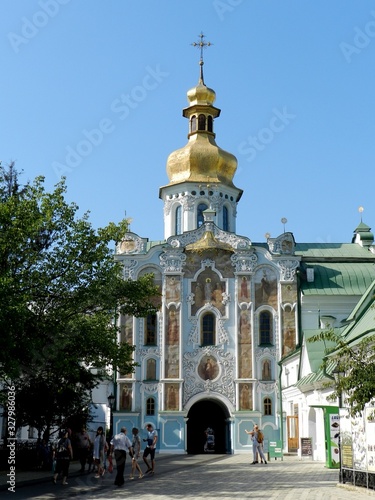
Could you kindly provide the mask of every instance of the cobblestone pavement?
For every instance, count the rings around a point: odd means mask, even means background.
[[[75,473],[69,476],[69,486],[62,486],[61,482],[55,486],[50,480],[44,484],[18,486],[15,493],[2,491],[0,496],[6,497],[10,496],[14,499],[32,499],[37,500],[78,498],[83,499],[115,499],[128,498],[143,500],[181,500],[185,499],[212,500],[276,499],[282,500],[357,500],[375,498],[372,491],[347,485],[338,485],[338,471],[325,468],[324,464],[306,459],[301,460],[297,457],[285,456],[283,460],[273,460],[266,465],[259,464],[251,465],[250,455],[237,455],[156,455],[156,472],[154,476],[146,476],[142,479],[129,480],[130,466],[126,463],[125,484],[119,488],[113,485],[115,473],[106,475],[102,478],[96,480],[92,474],[79,475]]]

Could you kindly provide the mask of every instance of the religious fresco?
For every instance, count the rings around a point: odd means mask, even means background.
[[[282,303],[289,303],[294,304],[297,300],[297,284],[295,280],[294,282],[286,284],[282,284],[281,287],[281,294],[282,300],[281,298]]]
[[[138,276],[139,277],[143,276],[147,274],[153,274],[154,278],[153,281],[154,285],[158,288],[159,295],[152,297],[150,301],[155,307],[159,308],[161,307],[162,299],[162,275],[160,270],[150,266],[150,267],[143,268],[139,273]]]
[[[119,408],[121,410],[129,410],[129,412],[132,408],[132,385],[130,384],[120,384],[120,392],[119,397],[120,395]]]
[[[255,296],[255,309],[263,305],[268,305],[276,309],[277,307],[277,278],[276,273],[272,270],[268,268],[262,268],[257,271],[254,276]]]
[[[152,380],[152,381],[156,380],[156,360],[152,358],[148,358],[146,362],[146,380]]]
[[[239,385],[239,409],[242,410],[253,410],[253,384],[249,383],[242,383],[240,384]]]
[[[202,261],[207,260],[212,260],[215,264],[215,268],[219,271],[223,278],[234,278],[234,270],[228,252],[220,250],[214,249],[212,250],[208,250],[196,252],[190,251],[187,252],[187,258],[184,265],[184,276],[191,279],[195,276],[196,272],[201,268]]]
[[[287,355],[295,349],[296,345],[296,337],[295,316],[295,312],[291,308],[287,308],[282,311],[282,354],[283,356]]]
[[[178,385],[174,384],[165,384],[165,393],[164,406],[166,411],[178,411],[179,409],[179,389]]]
[[[179,378],[179,345],[166,345],[165,350],[165,378]]]
[[[245,302],[249,303],[250,301],[250,282],[249,277],[245,276],[243,276],[238,278],[238,302],[240,303]]]
[[[239,337],[238,341],[242,344],[251,343],[251,318],[250,311],[246,309],[245,310],[241,310],[239,320],[239,327],[238,329],[239,333]]]
[[[168,304],[172,302],[179,302],[181,299],[181,286],[180,277],[178,276],[167,276],[166,278],[165,291],[165,295],[166,303]]]
[[[174,306],[171,306],[169,310],[167,308],[165,316],[167,319],[166,329],[165,344],[168,345],[174,345],[178,344],[179,340],[179,313]]]
[[[266,381],[268,381],[272,380],[271,361],[268,359],[266,359],[262,361],[261,378],[261,380]]]
[[[120,318],[120,342],[123,343],[127,343],[133,345],[133,317],[128,315],[121,315]]]
[[[198,373],[200,377],[204,380],[214,380],[218,377],[219,373],[219,366],[216,358],[212,355],[202,356],[198,368]]]
[[[252,348],[251,344],[239,344],[238,349],[238,378],[252,378]]]
[[[191,314],[194,315],[202,307],[207,303],[211,304],[219,310],[221,314],[225,314],[225,306],[223,303],[223,293],[225,293],[225,282],[221,281],[217,273],[213,272],[211,269],[207,269],[200,273],[196,281],[191,283],[191,291],[194,295],[194,303],[191,307]]]

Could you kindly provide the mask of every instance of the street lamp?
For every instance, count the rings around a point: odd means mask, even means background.
[[[332,374],[334,377],[336,384],[336,389],[338,390],[339,410],[339,418],[340,416],[340,408],[342,408],[342,390],[340,387],[340,380],[344,377],[345,373],[341,370],[339,365],[336,365],[336,366],[332,372]],[[341,420],[340,422],[340,426],[338,434],[338,444],[340,461],[339,464],[339,483],[343,483],[342,457],[341,444]]]
[[[108,397],[108,403],[110,410],[110,439],[112,439],[113,435],[113,409],[115,401],[115,396],[111,393]]]

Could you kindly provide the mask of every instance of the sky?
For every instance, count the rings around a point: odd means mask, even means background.
[[[89,211],[92,224],[96,228],[131,217],[131,231],[151,240],[163,240],[163,204],[159,197],[159,188],[167,184],[166,163],[169,154],[187,143],[188,124],[181,111],[187,106],[186,92],[198,83],[200,51],[192,45],[202,32],[211,45],[203,51],[205,84],[216,91],[216,106],[222,110],[215,122],[216,144],[238,157],[238,168],[233,182],[244,191],[237,212],[237,233],[248,237],[253,243],[265,241],[265,233],[277,238],[284,230],[293,232],[296,243],[348,243],[361,220],[375,230],[374,166],[375,162],[375,2],[370,0],[202,0],[0,0],[0,53],[1,57],[0,102],[0,156],[3,166],[14,160],[24,182],[44,175],[46,190],[51,191],[62,176],[66,177],[67,201],[78,203],[80,215]]]

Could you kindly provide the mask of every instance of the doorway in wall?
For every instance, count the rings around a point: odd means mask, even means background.
[[[221,403],[211,400],[203,400],[194,404],[190,409],[188,413],[187,428],[187,445],[186,449],[189,454],[203,454],[208,453],[223,454],[231,452],[231,448],[230,429],[228,419],[229,415],[227,410]]]

